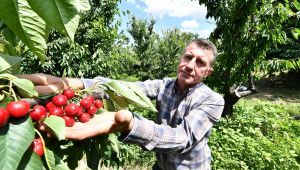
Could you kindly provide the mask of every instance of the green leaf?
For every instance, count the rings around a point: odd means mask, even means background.
[[[6,41],[7,41],[14,47],[16,47],[18,42],[17,38],[13,31],[7,27],[5,28],[1,31],[1,32]]]
[[[47,34],[46,25],[45,21],[40,18],[31,8],[28,4],[26,0],[20,0],[16,1],[12,0],[2,0],[0,7],[0,17],[5,24],[16,34],[29,49],[43,61],[45,55],[45,51],[47,47],[46,44],[46,38]]]
[[[296,28],[292,30],[292,35],[293,33],[294,38],[298,40],[298,38],[300,35],[300,29]]]
[[[123,97],[115,94],[115,93],[110,91],[106,91],[106,92],[111,98],[118,106],[117,110],[118,109],[119,110],[123,109],[127,110],[130,103]]]
[[[300,10],[300,2],[299,2],[296,0],[294,0],[294,5],[297,10]]]
[[[78,26],[80,17],[79,15],[79,11],[82,10],[86,10],[90,8],[89,5],[88,0],[46,0],[48,1],[42,0],[28,0],[28,2],[35,12],[49,24],[49,26],[54,28],[58,30],[60,32],[68,36],[73,40],[74,39],[74,35]]]
[[[43,124],[44,122],[53,132],[59,140],[61,140],[65,139],[65,122],[63,118],[56,116],[52,115],[48,117],[44,120]]]
[[[0,52],[0,74],[5,73],[15,74],[18,73],[20,64],[22,60],[22,58],[13,56],[5,55],[7,54],[1,54]]]
[[[11,97],[8,97],[4,95],[4,99],[1,101],[0,102],[0,107],[5,108],[6,106],[9,102],[15,100]]]
[[[18,94],[23,97],[37,97],[38,95],[37,91],[34,89],[34,85],[30,80],[26,79],[16,78],[17,79],[13,79],[12,82],[17,88]]]
[[[86,11],[90,9],[91,8],[90,4],[88,0],[79,0],[79,4],[77,5],[77,9],[81,11]]]
[[[62,159],[62,158],[57,155],[53,151],[46,147],[46,160],[49,167],[50,165],[49,169],[58,170],[69,170],[69,168],[67,164],[68,163],[65,163]]]
[[[148,108],[148,105],[139,98],[132,90],[125,85],[120,83],[120,82],[115,81],[111,81],[102,85],[106,86],[109,90],[111,90],[116,93],[124,97],[130,101],[130,103],[136,106],[141,107]]]
[[[108,138],[108,139],[111,143],[111,145],[114,151],[118,154],[119,154],[119,145],[117,137],[115,134],[110,134]]]
[[[40,157],[34,152],[33,151],[30,147],[25,153],[18,167],[18,170],[32,170],[43,169],[43,163]]]
[[[113,101],[105,99],[103,99],[103,106],[105,110],[112,111],[116,111],[116,107],[114,106]]]
[[[90,141],[89,141],[85,143],[86,158],[87,164],[90,169],[98,169],[100,160],[101,158],[101,154],[100,156],[97,149],[94,144]]]
[[[3,47],[4,47],[2,51],[3,53],[8,54],[14,56],[18,55],[17,54],[17,51],[15,47],[17,46],[18,42],[18,40],[15,34],[12,30],[7,27],[5,27],[1,32],[4,38],[3,43]]]
[[[4,73],[5,74],[0,74],[0,81],[1,79],[12,80],[17,78],[17,77],[10,74]]]
[[[10,120],[9,124],[8,124],[4,127],[0,128],[0,169],[7,170],[13,170],[17,169],[18,165],[27,149],[28,149],[34,138],[34,134],[35,134],[33,125],[31,120],[28,115],[25,117],[16,119],[12,118]]]
[[[151,101],[142,91],[139,87],[132,83],[127,83],[127,86],[137,94],[141,99],[142,100],[146,103],[151,110],[157,112],[156,108],[154,107]]]
[[[78,167],[78,163],[81,159],[82,160],[84,153],[84,148],[85,144],[84,141],[72,141],[73,145],[68,147],[65,152],[66,153],[68,153],[67,158],[65,159],[67,163],[69,168],[72,169],[76,169]]]

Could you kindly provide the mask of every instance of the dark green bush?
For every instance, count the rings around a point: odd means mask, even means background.
[[[229,118],[223,118],[213,130],[209,143],[212,151],[213,160],[212,165],[213,169],[273,169],[300,169],[300,122],[291,117],[294,113],[291,112],[293,105],[289,105],[288,103],[275,103],[259,100],[242,100],[235,106],[233,116]]]

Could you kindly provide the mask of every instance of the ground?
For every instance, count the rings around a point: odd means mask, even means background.
[[[255,82],[256,90],[257,88],[258,93],[245,97],[245,99],[249,99],[253,98],[264,99],[271,101],[276,101],[281,100],[286,102],[299,103],[300,103],[300,86],[296,87],[298,86],[296,85],[300,83],[300,81],[296,82],[291,82],[289,83],[274,79],[263,79]],[[290,85],[293,84],[295,85]]]

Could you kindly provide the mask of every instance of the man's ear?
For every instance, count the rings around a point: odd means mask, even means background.
[[[205,77],[207,77],[212,74],[213,70],[213,69],[214,68],[210,67],[209,68],[206,72]]]

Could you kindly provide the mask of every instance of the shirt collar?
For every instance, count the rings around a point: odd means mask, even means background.
[[[199,83],[185,90],[182,94],[183,94],[182,97],[185,97],[189,92],[193,92],[194,90],[198,88],[202,85],[204,84],[201,82],[199,82]],[[179,95],[178,91],[178,87],[177,82],[178,82],[178,78],[176,78],[176,80],[174,82],[173,87],[174,87],[172,91],[173,94],[175,94]]]

